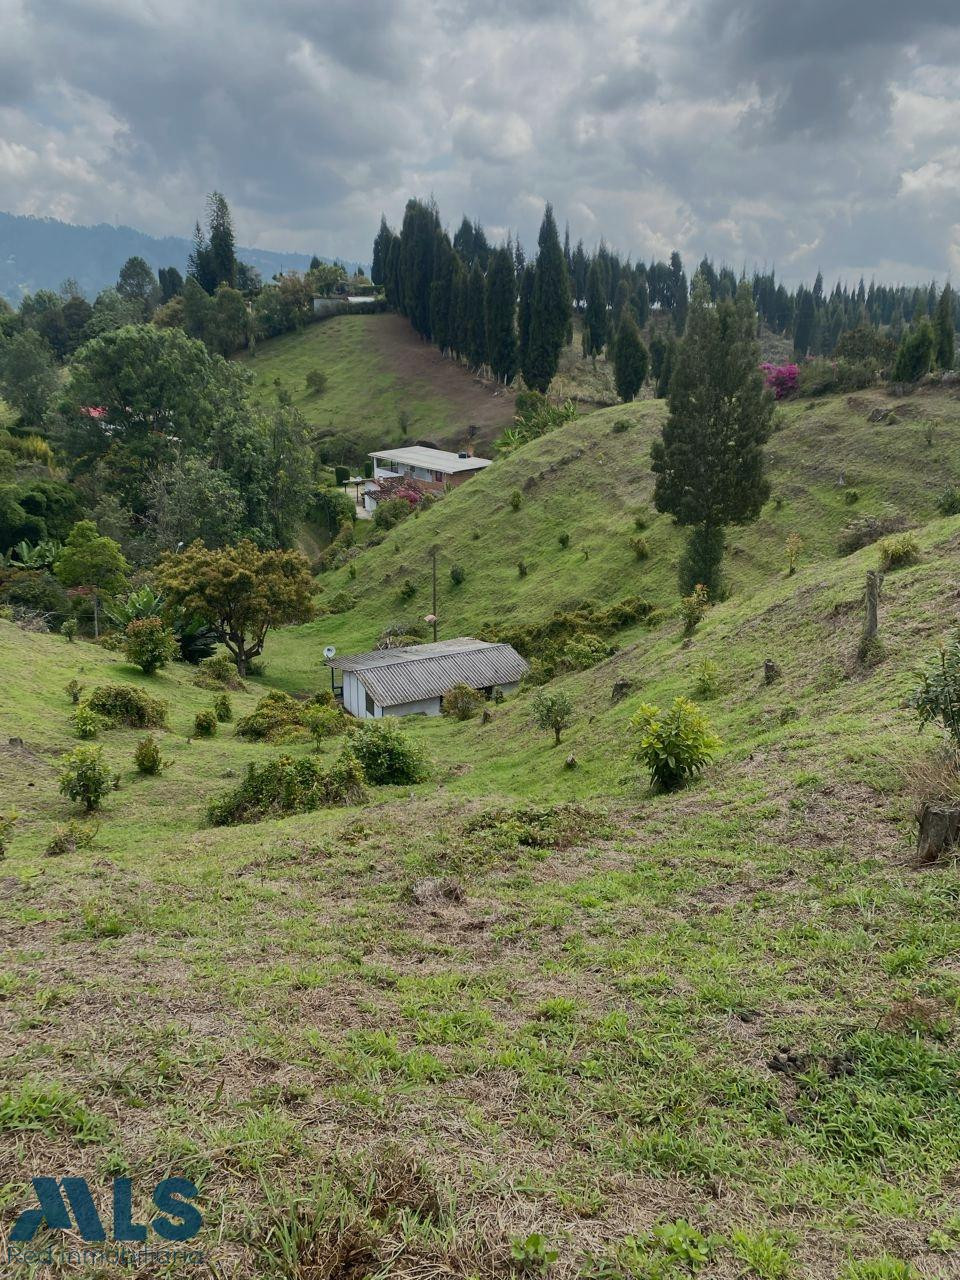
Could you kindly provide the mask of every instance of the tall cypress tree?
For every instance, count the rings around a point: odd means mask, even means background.
[[[517,322],[518,342],[518,354],[519,364],[522,369],[526,362],[526,353],[528,348],[532,310],[532,303],[535,280],[535,266],[527,263],[520,278]]]
[[[434,274],[430,290],[430,323],[433,340],[442,353],[450,348],[450,315],[455,255],[446,232],[438,228],[435,233],[434,262]]]
[[[486,339],[485,304],[485,282],[479,261],[475,259],[468,278],[467,293],[467,354],[471,363],[478,368],[488,362]]]
[[[235,240],[230,211],[226,199],[220,192],[213,191],[208,198],[208,206],[209,248],[214,279],[214,287],[223,284],[235,287],[237,274],[237,263],[235,251]]]
[[[439,217],[435,205],[411,198],[406,206],[400,238],[400,304],[402,312],[407,315],[416,331],[426,338],[430,338],[430,288],[433,278],[435,233],[439,226]]]
[[[953,293],[950,285],[946,284],[940,296],[935,316],[934,325],[936,341],[935,354],[935,362],[942,371],[952,369],[955,355],[955,327]]]
[[[583,351],[586,356],[593,357],[601,353],[607,341],[608,323],[606,280],[599,255],[594,257],[587,277],[586,296],[586,309],[584,318],[583,341]]]
[[[386,277],[386,259],[392,234],[383,214],[382,213],[380,226],[373,245],[371,272],[371,281],[378,288],[384,285]]]
[[[485,309],[487,358],[495,377],[507,385],[517,373],[517,340],[515,323],[516,291],[513,254],[509,247],[500,247],[492,253],[485,283]]]
[[[813,294],[801,285],[798,291],[794,324],[794,352],[799,355],[806,355],[810,350],[815,337],[816,308]]]
[[[712,305],[707,284],[698,281],[669,390],[669,415],[661,436],[652,446],[652,468],[656,478],[654,500],[657,510],[672,514],[677,523],[693,529],[681,567],[680,586],[684,595],[702,582],[714,597],[721,592],[720,570],[726,526],[754,522],[769,494],[763,446],[770,436],[774,406],[759,367],[760,355],[756,339],[756,314],[749,285],[740,285],[735,301],[724,300]]]
[[[565,341],[570,319],[571,307],[569,280],[552,208],[547,204],[538,239],[539,248],[532,295],[529,335],[525,351],[523,370],[524,379],[530,389],[546,393],[558,366],[560,352]]]
[[[624,401],[633,400],[639,392],[646,378],[648,363],[648,353],[641,339],[639,330],[629,309],[625,309],[614,341],[614,358],[615,382],[618,396]]]
[[[468,349],[468,313],[469,291],[468,272],[460,255],[454,252],[451,288],[450,322],[450,343],[456,357],[461,360],[467,355]]]

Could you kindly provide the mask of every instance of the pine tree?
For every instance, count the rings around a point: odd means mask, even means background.
[[[533,264],[527,264],[520,278],[517,322],[518,340],[518,359],[521,370],[525,365],[529,339],[532,309],[532,303],[535,280],[535,268]]]
[[[546,207],[538,239],[539,248],[532,295],[529,334],[524,353],[523,377],[530,389],[546,393],[558,366],[560,352],[565,342],[571,311],[569,281],[552,209],[549,203]]]
[[[442,353],[450,348],[450,317],[455,255],[446,232],[438,228],[435,233],[434,262],[434,274],[430,289],[430,324],[433,340]]]
[[[476,258],[468,276],[467,297],[467,322],[466,333],[468,358],[474,367],[478,368],[489,362],[486,343],[485,300],[485,281],[479,262]]]
[[[607,340],[608,318],[606,284],[601,262],[598,256],[593,259],[587,278],[586,303],[583,333],[583,347],[584,355],[594,357],[602,352]]]
[[[644,278],[637,282],[630,298],[629,305],[638,327],[642,329],[648,321],[650,308],[648,287]]]
[[[680,347],[670,386],[668,419],[652,449],[652,468],[656,477],[654,499],[658,511],[671,513],[678,524],[691,527],[694,531],[682,569],[681,592],[687,595],[699,581],[716,597],[721,588],[719,572],[725,526],[746,524],[756,519],[769,494],[763,447],[772,430],[773,402],[764,385],[756,336],[756,314],[748,284],[739,287],[736,300],[711,304],[708,287],[698,281],[688,320],[687,333]]]
[[[461,360],[468,355],[468,312],[469,290],[468,272],[460,255],[455,251],[454,256],[451,290],[450,325],[450,343],[456,357]]]
[[[898,351],[892,374],[893,382],[917,382],[929,371],[935,355],[936,339],[933,327],[925,314],[904,338]]]
[[[493,252],[485,282],[485,312],[487,357],[494,376],[505,384],[511,382],[518,370],[517,341],[515,322],[516,294],[513,253],[508,247],[500,247]]]
[[[618,396],[625,401],[633,400],[639,392],[646,378],[648,365],[648,353],[641,339],[639,330],[629,309],[625,309],[616,336],[614,347],[615,382]]]
[[[813,294],[801,285],[797,295],[796,312],[794,326],[794,350],[797,355],[806,355],[811,349],[815,335],[816,312]]]
[[[209,246],[211,266],[214,279],[214,290],[220,283],[235,287],[237,275],[237,263],[235,251],[235,240],[230,211],[226,199],[220,192],[214,191],[209,195],[207,204],[208,212]]]
[[[435,234],[440,225],[436,206],[411,198],[406,206],[400,237],[399,275],[400,279],[400,310],[409,318],[414,329],[424,338],[430,339],[430,287],[432,283],[434,266]]]
[[[949,370],[953,368],[955,353],[955,326],[953,294],[950,285],[946,283],[939,299],[934,323],[935,335],[935,362],[940,369]]]
[[[195,225],[192,249],[188,257],[188,277],[194,278],[203,290],[209,294],[213,294],[217,283],[211,249],[207,242],[201,227],[199,221]]]
[[[378,289],[384,285],[386,276],[386,259],[392,234],[383,214],[382,213],[380,227],[374,242],[372,255],[371,276],[371,281]]]
[[[656,393],[657,398],[663,399],[668,398],[671,382],[677,359],[678,343],[672,332],[668,334],[667,340],[664,344],[662,356],[660,363],[660,371],[657,378]]]

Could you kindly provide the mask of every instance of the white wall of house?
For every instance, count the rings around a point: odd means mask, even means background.
[[[343,705],[348,712],[360,719],[393,716],[421,715],[436,716],[441,714],[441,698],[437,697],[423,700],[416,700],[384,707],[374,703],[372,713],[367,706],[367,693],[357,674],[352,672],[343,672]],[[505,693],[514,692],[518,687],[518,683],[514,682],[497,686]]]
[[[394,705],[383,709],[383,716],[402,716],[418,714],[430,716],[436,716],[441,714],[441,698],[435,698]]]

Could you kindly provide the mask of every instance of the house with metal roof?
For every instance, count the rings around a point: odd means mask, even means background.
[[[333,658],[328,661],[332,671],[341,673],[342,684],[338,690],[334,676],[334,690],[341,698],[345,709],[359,718],[380,718],[387,715],[440,714],[444,695],[456,685],[466,684],[490,698],[497,690],[512,692],[529,668],[527,663],[509,644],[485,642],[471,637],[461,638]]]
[[[426,492],[439,495],[491,465],[492,460],[478,457],[466,451],[455,453],[422,445],[376,451],[369,455],[373,462],[373,476],[367,481],[364,497],[365,508],[369,511],[374,510],[378,502],[388,495],[389,483],[401,477],[414,481]]]

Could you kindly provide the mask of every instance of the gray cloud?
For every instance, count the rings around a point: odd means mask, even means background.
[[[601,238],[637,258],[679,250],[690,260],[706,253],[737,266],[773,262],[788,279],[857,274],[926,278],[960,270],[960,13],[954,0],[704,0],[591,0],[323,0],[278,0],[270,7],[248,0],[164,0],[0,0],[0,208],[86,222],[121,219],[156,233],[187,232],[212,187],[226,192],[243,242],[367,259],[381,210],[398,223],[407,194],[435,195],[445,219],[454,226],[464,212],[533,246],[544,200],[590,245]]]

